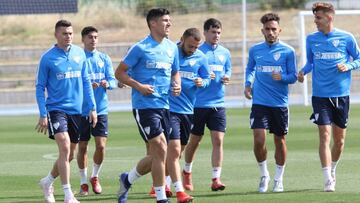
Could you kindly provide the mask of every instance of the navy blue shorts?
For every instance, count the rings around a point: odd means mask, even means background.
[[[89,117],[87,116],[82,116],[81,119],[80,138],[80,141],[89,141],[91,137],[90,134],[94,136],[95,138],[96,136],[107,137],[108,135],[108,116],[106,115],[98,115],[97,118],[97,123],[95,127],[96,128],[92,128],[92,124],[90,123],[89,122]]]
[[[165,109],[133,109],[133,114],[138,126],[139,130],[140,133],[144,141],[147,142],[151,139],[158,136],[163,132],[167,140],[169,139],[170,129],[171,129],[170,124],[170,115],[169,110]]]
[[[169,139],[171,140],[174,139],[180,139],[181,143],[181,145],[185,145],[188,143],[189,137],[193,123],[193,115],[191,114],[182,114],[171,112],[170,113],[171,128],[172,128]]]
[[[48,112],[48,116],[47,117],[49,125],[48,124],[49,137],[50,139],[54,139],[54,135],[58,133],[67,132],[69,133],[71,143],[78,143],[79,141],[80,130],[81,116],[80,114],[72,115],[67,114],[61,111],[60,111],[54,110],[56,111],[52,111]]]
[[[341,128],[345,129],[347,126],[348,120],[349,106],[350,100],[349,96],[341,97],[322,98],[313,96],[312,99],[313,113],[310,118],[315,124],[320,125],[329,125],[333,123],[335,124]]]
[[[282,136],[287,134],[288,132],[288,122],[289,124],[288,108],[286,107],[270,107],[262,105],[254,104],[253,104],[251,109],[250,118],[250,125],[251,129],[268,129],[270,133],[271,133],[277,136]]]
[[[201,136],[204,134],[205,126],[205,124],[210,131],[214,131],[225,132],[226,130],[226,111],[224,107],[219,107],[215,108],[194,108],[194,125],[191,131],[192,134]]]

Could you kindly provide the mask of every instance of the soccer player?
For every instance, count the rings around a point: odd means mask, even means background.
[[[132,88],[132,101],[133,113],[143,140],[149,145],[148,154],[138,162],[137,166],[128,173],[122,173],[119,180],[120,184],[120,188],[118,192],[118,202],[123,203],[127,201],[128,191],[135,180],[151,171],[157,202],[164,203],[168,202],[165,192],[165,162],[167,150],[167,140],[170,131],[169,94],[179,95],[181,91],[181,82],[179,72],[179,62],[177,46],[167,38],[170,30],[171,23],[168,9],[158,8],[149,10],[146,18],[150,33],[146,38],[132,46],[116,70],[115,75],[118,80]],[[129,69],[131,77],[127,74]]]
[[[184,188],[191,191],[193,190],[192,179],[192,166],[196,150],[197,150],[204,133],[205,124],[209,128],[212,142],[212,181],[211,190],[214,191],[225,190],[225,185],[220,180],[223,157],[223,143],[226,127],[226,116],[224,104],[225,86],[229,84],[231,73],[231,58],[229,50],[218,44],[222,29],[221,21],[211,18],[204,22],[204,31],[205,41],[199,48],[207,57],[212,79],[209,86],[210,87],[197,89],[196,100],[194,107],[194,123],[188,143],[185,149],[185,165],[183,169],[183,180]]]
[[[288,132],[288,124],[289,120],[288,109],[288,85],[296,82],[297,78],[296,73],[296,58],[294,49],[278,39],[281,32],[279,16],[275,13],[267,13],[261,17],[260,21],[263,25],[261,30],[264,37],[265,41],[254,45],[249,51],[249,57],[246,72],[245,89],[244,94],[247,99],[253,99],[250,117],[250,125],[253,130],[254,144],[253,148],[255,156],[259,166],[261,176],[258,190],[262,193],[267,191],[270,178],[267,166],[266,129],[268,129],[270,133],[274,134],[275,154],[275,158],[276,164],[274,180],[273,192],[283,192],[283,177],[285,166],[287,150],[285,136]]]
[[[85,52],[87,59],[88,68],[96,103],[96,109],[98,117],[98,121],[94,129],[92,128],[87,115],[90,109],[86,101],[84,102],[82,112],[80,135],[80,140],[78,148],[77,161],[80,174],[80,195],[88,195],[87,167],[88,163],[88,157],[87,153],[88,149],[88,142],[90,139],[90,133],[94,136],[96,148],[93,157],[93,162],[92,174],[90,180],[94,194],[99,194],[103,191],[98,177],[100,172],[105,154],[105,149],[108,133],[108,103],[107,90],[110,90],[116,87],[116,82],[111,60],[109,56],[97,50],[96,48],[98,41],[98,30],[92,26],[87,27],[84,27],[81,33]]]
[[[69,163],[73,158],[74,152],[76,145],[79,141],[79,128],[84,97],[89,107],[89,121],[94,128],[97,122],[96,104],[85,62],[86,58],[84,51],[79,46],[72,45],[73,33],[71,22],[64,20],[59,20],[55,26],[55,36],[57,43],[42,55],[38,69],[36,83],[36,97],[40,114],[40,118],[36,127],[37,131],[46,134],[49,130],[49,138],[55,139],[59,152],[59,157],[55,162],[51,171],[48,175],[40,180],[40,185],[43,191],[46,202],[55,202],[53,183],[56,177],[60,175],[61,183],[65,194],[64,203],[78,203],[72,192],[70,182],[70,168]],[[47,98],[45,100],[45,90],[47,94]]]
[[[210,79],[210,74],[206,56],[198,49],[201,42],[201,35],[199,30],[195,28],[189,28],[183,33],[179,46],[178,44],[179,57],[180,71],[182,90],[180,96],[170,96],[170,115],[172,132],[171,130],[168,146],[166,165],[172,180],[176,192],[177,202],[182,203],[191,202],[193,198],[185,193],[181,179],[181,173],[179,161],[181,154],[187,143],[193,121],[193,108],[195,101],[195,94],[198,89],[205,88],[209,85]]]
[[[350,87],[351,81],[351,70],[356,69],[360,67],[360,58],[359,48],[353,35],[349,33],[334,27],[334,23],[335,11],[333,5],[329,3],[318,2],[313,4],[312,11],[314,15],[314,22],[319,30],[307,36],[306,45],[307,64],[298,72],[298,81],[303,82],[304,76],[312,71],[312,101],[313,113],[311,117],[314,123],[318,125],[319,137],[319,153],[324,179],[324,191],[329,192],[335,191],[335,173],[344,145],[348,120]],[[330,150],[331,134],[333,138],[333,144]]]

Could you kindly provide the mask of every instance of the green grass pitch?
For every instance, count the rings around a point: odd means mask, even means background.
[[[210,155],[211,151],[211,143],[207,132],[197,154],[193,169],[193,174],[195,191],[190,193],[195,197],[194,202],[205,203],[234,202],[272,202],[277,203],[288,202],[360,202],[360,155],[359,151],[360,141],[359,137],[360,127],[360,105],[352,105],[350,113],[350,120],[344,152],[337,170],[337,178],[336,193],[323,193],[323,179],[318,154],[318,142],[317,127],[308,120],[312,107],[290,106],[290,130],[287,136],[288,150],[287,164],[284,179],[285,192],[280,194],[269,192],[261,195],[257,191],[259,172],[252,150],[252,132],[249,128],[249,109],[228,109],[228,126],[224,146],[224,158],[222,180],[227,186],[223,192],[214,192],[210,191],[211,175]],[[9,203],[32,202],[36,203],[43,202],[41,190],[37,184],[40,178],[48,173],[57,154],[57,148],[54,142],[48,139],[46,135],[38,134],[34,129],[38,116],[7,116],[0,117],[0,202]],[[94,195],[91,191],[89,196],[77,198],[82,202],[116,202],[116,194],[118,187],[118,173],[130,170],[145,153],[145,148],[142,140],[139,135],[131,112],[124,112],[120,113],[109,113],[110,136],[108,141],[106,159],[100,176],[103,188],[103,195]],[[134,184],[129,194],[129,203],[137,203],[156,202],[147,195],[151,185],[151,178],[148,174]],[[269,170],[272,178],[274,174],[274,150],[272,134],[267,136]],[[72,188],[75,192],[79,192],[79,177],[76,163],[74,160],[71,164],[71,180]],[[58,202],[63,201],[63,193],[58,178],[55,183],[55,196]],[[94,146],[93,139],[90,143],[90,154],[92,157]],[[171,198],[171,202],[176,202],[175,198]],[[273,180],[270,185],[271,192]]]

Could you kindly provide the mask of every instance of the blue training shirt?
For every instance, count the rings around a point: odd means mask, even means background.
[[[110,90],[116,87],[116,80],[114,76],[114,72],[111,60],[109,56],[104,53],[95,50],[91,52],[85,50],[86,58],[86,62],[88,66],[89,75],[92,83],[97,82],[99,85],[102,80],[106,80],[109,86],[105,89],[104,87],[100,86],[94,89],[93,88],[96,104],[97,115],[104,115],[108,114],[108,97],[106,92],[108,88]],[[82,115],[87,116],[91,109],[86,101],[83,104],[83,108]]]
[[[84,96],[90,108],[96,108],[94,97],[85,61],[86,57],[83,49],[75,45],[72,45],[67,52],[55,45],[43,54],[41,58],[37,73],[36,84],[36,97],[40,113],[40,117],[46,117],[48,111],[59,110],[69,115],[80,114],[82,113],[82,107]],[[47,92],[47,97],[45,100],[45,89]]]
[[[267,42],[263,42],[256,44],[250,48],[248,63],[246,69],[246,73],[245,86],[248,87],[252,85],[253,104],[258,104],[271,107],[288,107],[288,84],[295,83],[297,79],[296,70],[296,57],[294,49],[290,46],[283,42],[280,41],[273,44],[268,44]],[[272,72],[281,72],[281,80],[277,81],[272,79]]]
[[[196,98],[195,107],[201,108],[224,107],[225,85],[221,82],[224,75],[231,77],[231,58],[230,51],[224,47],[220,45],[213,46],[205,42],[198,49],[203,52],[206,56],[208,60],[210,71],[215,73],[215,79],[211,80],[209,87],[205,88],[198,89],[196,94]]]
[[[133,109],[164,108],[169,109],[169,97],[171,82],[171,75],[175,73],[179,70],[179,58],[176,44],[165,37],[160,44],[156,41],[149,34],[146,38],[132,46],[123,60],[123,63],[128,66],[128,71],[131,75],[132,78],[140,83],[145,84],[152,85],[155,92],[150,95],[142,95],[139,91],[132,87],[132,105]]]
[[[302,71],[306,74],[312,71],[312,92],[313,96],[329,98],[327,97],[338,97],[350,95],[351,75],[351,71],[339,72],[337,68],[337,64],[345,64],[348,68],[350,70],[356,69],[360,67],[359,48],[353,35],[349,33],[336,28],[327,34],[319,31],[308,35],[306,42],[306,50],[307,62]]]
[[[182,48],[178,46],[179,56],[179,61],[180,67],[179,71],[181,76],[181,93],[179,96],[175,96],[171,95],[169,99],[170,103],[170,111],[173,112],[183,114],[193,114],[193,110],[195,101],[196,91],[199,89],[205,88],[209,85],[210,81],[210,72],[206,56],[199,50],[196,50],[192,55],[188,56],[184,55]],[[199,88],[195,85],[194,80],[200,77],[202,80],[203,86]]]

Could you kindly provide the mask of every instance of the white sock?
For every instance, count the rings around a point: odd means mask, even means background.
[[[276,164],[274,179],[274,180],[282,182],[281,181],[283,180],[283,176],[285,168],[285,163],[283,166],[279,165]]]
[[[135,181],[143,175],[140,175],[137,171],[135,166],[129,173],[128,176],[128,180],[130,184],[133,184],[134,180]]]
[[[222,168],[220,167],[213,167],[212,172],[212,176],[213,180],[215,178],[220,178],[221,174],[221,172]]]
[[[261,176],[265,176],[269,177],[269,173],[267,167],[267,161],[265,160],[261,162],[258,162],[259,167],[261,175]]]
[[[62,185],[64,191],[65,197],[65,199],[69,199],[73,197],[74,196],[72,191],[71,189],[71,185],[69,184],[64,184],[66,185]]]
[[[79,169],[80,179],[80,185],[89,183],[87,181],[87,168],[83,168],[85,169]]]
[[[324,183],[326,184],[328,180],[331,180],[332,179],[331,174],[331,167],[323,167],[322,170],[324,178]]]
[[[160,186],[158,187],[154,187],[154,189],[156,194],[156,198],[159,202],[159,200],[163,200],[167,199],[165,191],[165,186]]]
[[[99,165],[94,163],[93,166],[92,174],[91,177],[98,177],[99,175],[100,169],[101,171],[102,164]]]
[[[173,183],[173,185],[175,189],[176,192],[184,192],[184,190],[183,185],[181,181],[176,181],[178,182]]]
[[[168,176],[170,175],[166,176],[166,184],[170,189],[171,187],[171,183],[172,181],[170,176]]]
[[[190,162],[192,163],[185,163],[184,165],[184,169],[183,170],[188,173],[191,173],[192,171],[192,164],[194,163]]]
[[[52,185],[56,178],[57,177],[54,178],[51,174],[51,173],[50,171],[46,177],[45,178],[47,186],[48,185]]]
[[[339,162],[339,160],[337,161],[333,161],[331,164],[331,174],[335,175],[336,171],[336,168]]]

